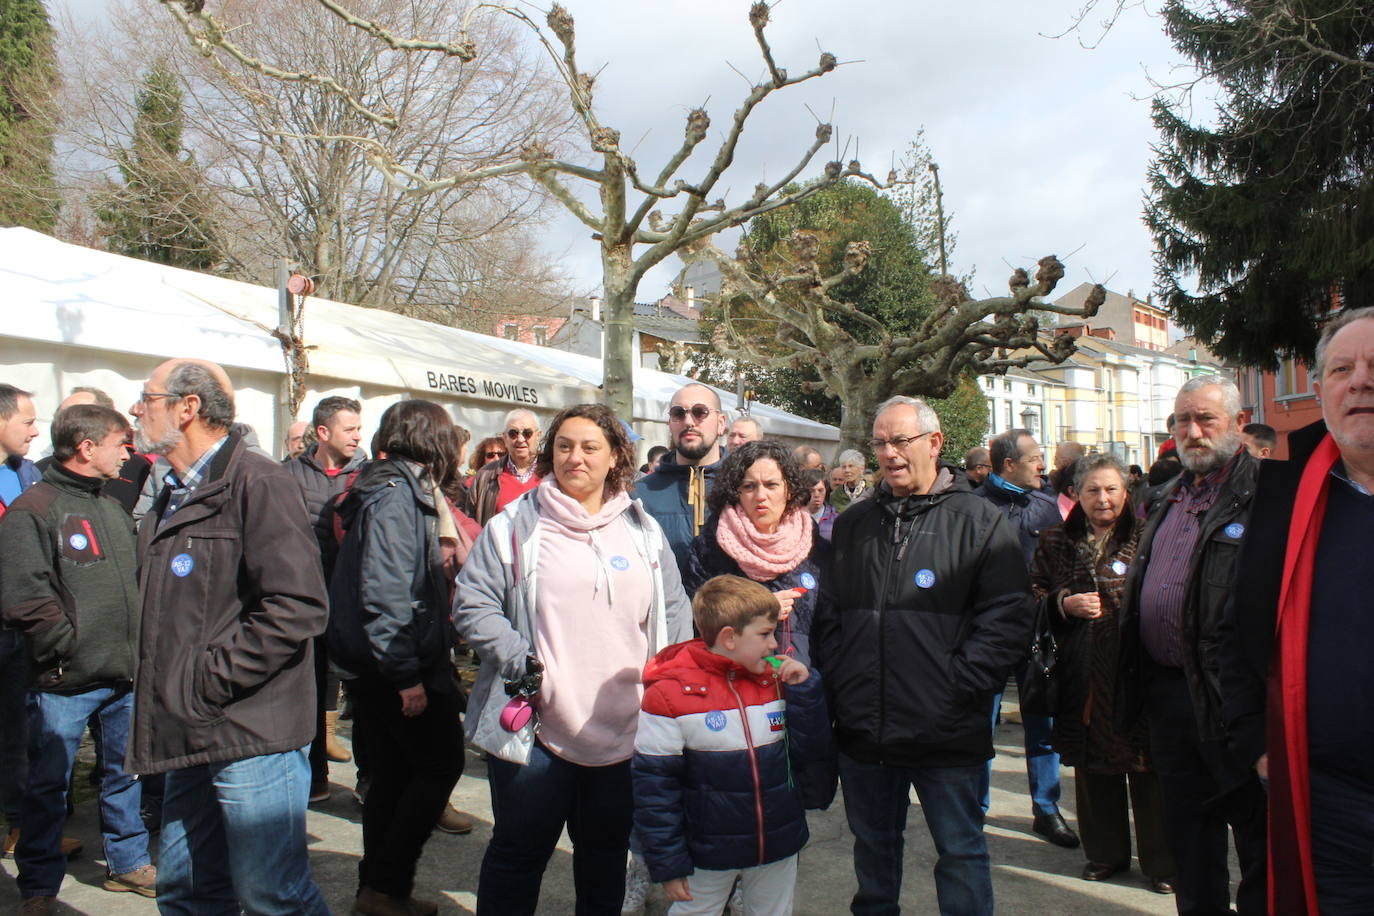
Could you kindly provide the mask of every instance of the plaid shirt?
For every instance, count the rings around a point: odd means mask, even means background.
[[[1142,644],[1153,660],[1162,666],[1179,668],[1183,663],[1182,611],[1189,583],[1188,577],[1193,558],[1197,551],[1202,518],[1213,506],[1237,459],[1233,458],[1219,469],[1200,478],[1186,470],[1179,485],[1170,497],[1151,543],[1151,549],[1140,592],[1140,628]]]
[[[229,437],[225,436],[217,440],[188,467],[184,476],[179,478],[174,470],[167,473],[164,478],[164,483],[170,490],[170,497],[161,517],[161,522],[165,523],[190,497],[203,481],[209,466]]]

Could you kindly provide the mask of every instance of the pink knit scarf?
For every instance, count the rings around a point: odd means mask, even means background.
[[[775,533],[764,533],[759,531],[738,504],[725,508],[720,515],[716,535],[718,544],[741,568],[748,577],[759,582],[770,581],[794,569],[804,561],[811,551],[813,520],[808,512],[791,509],[784,514]]]

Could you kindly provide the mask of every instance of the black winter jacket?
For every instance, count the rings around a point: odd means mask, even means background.
[[[449,592],[437,530],[437,513],[432,491],[419,466],[400,458],[372,461],[356,479],[339,509],[345,532],[330,589],[331,614],[326,637],[330,660],[352,675],[381,678],[399,691],[423,683],[427,689],[456,695],[457,690],[448,656],[455,639],[449,621]]]
[[[823,571],[828,566],[831,548],[812,525],[812,551],[798,566],[774,579],[761,583],[771,591],[776,592],[802,587],[808,590],[794,601],[792,613],[786,621],[781,622],[777,629],[778,653],[792,655],[807,666],[811,666],[811,634]],[[719,517],[712,517],[692,543],[683,584],[688,596],[692,597],[705,581],[717,575],[731,575],[748,578],[734,559],[721,548],[717,540]]]
[[[883,483],[874,497],[851,506],[835,521],[832,562],[821,583],[821,597],[812,631],[812,655],[825,680],[839,749],[856,760],[900,766],[972,766],[993,757],[990,722],[992,698],[1027,651],[1034,609],[1027,572],[1015,530],[994,507],[971,491],[966,475],[951,466],[942,466],[933,493],[899,498]]]
[[[298,749],[312,742],[315,732],[313,638],[324,632],[326,594],[299,490],[278,461],[251,451],[239,433],[231,433],[211,462],[203,482],[167,520],[159,521],[171,494],[165,487],[140,524],[139,535],[142,610],[134,713],[126,769],[143,774]]]
[[[42,480],[25,491],[0,519],[0,610],[7,625],[26,631],[33,663],[31,689],[70,695],[103,686],[130,686],[133,677],[139,615],[136,545],[132,519],[113,498],[103,495],[104,480],[72,474],[58,463],[49,463]]]
[[[308,517],[319,545],[326,584],[330,580],[338,547],[334,527],[334,502],[347,486],[350,476],[361,468],[368,458],[361,448],[337,475],[330,476],[316,460],[317,443],[300,456],[284,465],[301,489]]]
[[[1223,725],[1219,649],[1224,611],[1232,592],[1240,551],[1248,526],[1260,461],[1241,448],[1213,506],[1203,515],[1186,582],[1186,593],[1181,611],[1183,670],[1206,762],[1224,792],[1251,779],[1251,770],[1226,750],[1226,733]],[[1153,496],[1139,544],[1128,574],[1121,615],[1121,663],[1118,686],[1123,725],[1129,727],[1142,712],[1145,651],[1140,638],[1140,593],[1158,529],[1171,505],[1170,499],[1182,484],[1182,474]]]
[[[1017,532],[1027,569],[1031,563],[1042,531],[1057,526],[1063,521],[1056,499],[1042,490],[1033,490],[1022,493],[1015,493],[997,485],[990,478],[975,490],[978,495],[986,499],[1008,518]]]

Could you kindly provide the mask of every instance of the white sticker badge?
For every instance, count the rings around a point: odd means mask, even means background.
[[[69,544],[72,549],[76,551],[83,551],[89,546],[89,541],[85,534],[75,533],[69,537]]]
[[[933,587],[937,578],[931,569],[921,569],[915,575],[914,581],[919,588],[926,589]]]
[[[1111,565],[1112,572],[1116,575],[1124,575],[1127,570],[1127,565],[1121,560],[1119,559],[1114,561]]]
[[[811,573],[807,572],[802,574],[800,578],[801,585],[810,591],[816,587],[817,581],[815,577]]]
[[[1224,529],[1226,536],[1233,539],[1240,539],[1246,530],[1244,525],[1238,522],[1233,522]]]

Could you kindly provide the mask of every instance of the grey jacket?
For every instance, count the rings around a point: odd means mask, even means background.
[[[501,683],[524,675],[526,657],[533,653],[537,623],[539,524],[539,490],[535,489],[516,500],[490,520],[484,528],[458,578],[453,621],[459,633],[480,656],[482,664],[467,707],[466,729],[469,740],[474,740],[492,691],[502,689]],[[650,614],[649,655],[692,636],[692,609],[681,584],[677,562],[658,524],[636,499],[624,517],[638,536],[639,551],[654,573],[654,599]]]

